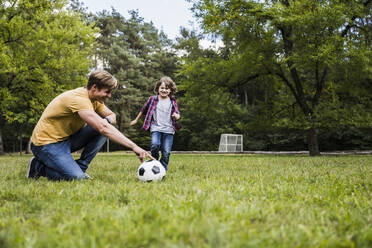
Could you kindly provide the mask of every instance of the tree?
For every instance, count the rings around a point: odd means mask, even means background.
[[[130,17],[126,19],[114,9],[111,12],[105,11],[98,13],[96,19],[96,25],[100,30],[100,35],[97,39],[98,43],[97,56],[102,63],[104,67],[118,79],[120,86],[115,92],[112,100],[108,102],[109,107],[118,115],[118,126],[121,131],[126,131],[127,135],[131,136],[136,143],[144,145],[149,145],[148,137],[140,134],[138,126],[129,129],[129,124],[130,120],[135,118],[143,104],[150,95],[154,94],[153,89],[156,81],[165,75],[173,77],[177,64],[175,53],[170,49],[171,42],[163,32],[159,32],[152,23],[147,23],[139,16],[137,11],[129,11]]]
[[[178,74],[179,89],[180,91],[179,105],[182,106],[182,128],[176,135],[175,142],[175,146],[184,150],[217,150],[220,136],[221,133],[238,131],[241,124],[248,115],[246,109],[239,105],[233,94],[220,85],[226,80],[225,62],[224,58],[212,49],[203,49],[200,45],[202,36],[194,31],[189,31],[183,28],[181,30],[181,36],[176,39],[175,49],[178,49],[182,57],[183,64],[181,69]],[[245,116],[245,118],[240,117]]]
[[[40,0],[36,1],[16,0],[2,1],[0,5],[0,119],[1,127],[8,125],[17,125],[21,138],[23,134],[29,135],[45,107],[54,96],[62,91],[86,84],[86,75],[91,64],[90,56],[93,46],[95,32],[92,26],[85,23],[80,19],[80,15],[68,8],[68,2],[63,0]]]
[[[193,2],[193,10],[196,16],[201,20],[203,29],[220,37],[224,42],[225,63],[219,71],[225,80],[217,80],[222,87],[234,88],[238,85],[247,85],[250,81],[263,82],[269,87],[274,101],[269,101],[271,110],[281,112],[281,116],[273,120],[277,125],[299,127],[308,131],[308,147],[310,155],[320,155],[317,131],[323,125],[329,124],[329,118],[334,122],[341,119],[346,123],[355,122],[353,113],[358,113],[358,120],[365,125],[370,125],[370,113],[367,107],[371,100],[354,94],[354,99],[365,99],[364,106],[345,103],[339,91],[349,85],[357,89],[361,82],[371,80],[371,60],[372,56],[371,43],[371,0],[355,1],[275,0],[257,1],[227,0],[202,0]],[[358,71],[357,75],[347,70],[351,66]],[[343,72],[344,78],[340,79],[338,72]],[[233,70],[234,65],[240,72]],[[213,67],[218,68],[217,62]]]

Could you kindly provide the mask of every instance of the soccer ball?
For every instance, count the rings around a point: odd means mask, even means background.
[[[137,172],[138,179],[145,182],[158,181],[162,180],[166,174],[165,168],[163,166],[159,161],[155,160],[147,160],[140,165]]]

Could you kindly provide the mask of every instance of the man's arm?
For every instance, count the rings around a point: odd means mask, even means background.
[[[97,114],[103,118],[107,118],[111,124],[116,124],[116,114],[112,111],[106,106],[104,106],[104,110],[101,112]]]
[[[92,110],[83,110],[78,112],[79,116],[89,125],[101,134],[107,137],[111,140],[117,143],[132,149],[132,151],[136,153],[142,163],[146,156],[151,159],[155,159],[151,155],[141,148],[135,144],[135,143],[125,136],[117,129],[112,125],[108,123],[105,119],[101,118],[97,113]]]

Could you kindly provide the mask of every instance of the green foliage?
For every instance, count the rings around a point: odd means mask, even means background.
[[[188,80],[195,80],[192,86],[186,82],[184,90],[189,91],[190,87],[209,87],[220,88],[234,96],[257,119],[265,125],[271,120],[270,126],[285,129],[311,130],[310,134],[314,135],[317,128],[336,128],[338,124],[371,128],[371,98],[366,96],[370,94],[370,87],[366,85],[371,81],[372,60],[370,19],[372,1],[315,1],[311,0],[289,1],[242,1],[238,0],[220,1],[199,0],[201,1],[192,1],[194,14],[201,20],[203,31],[222,40],[225,46],[213,54],[213,58],[207,57],[205,52],[198,50],[194,37],[184,31],[184,39],[190,39],[189,43],[181,40],[180,45],[185,47],[190,51],[184,58],[185,62],[181,71],[182,76]],[[312,154],[318,154],[316,136],[309,140],[309,149]],[[195,44],[191,49],[189,44]]]
[[[84,85],[89,68],[102,66],[118,78],[121,85],[108,105],[117,115],[119,129],[143,147],[149,148],[149,134],[140,131],[140,123],[130,128],[129,123],[138,113],[145,100],[152,94],[155,81],[164,75],[172,77],[180,88],[177,97],[182,115],[180,122],[183,127],[175,137],[174,150],[216,150],[221,133],[240,133],[244,135],[244,150],[303,150],[309,142],[304,133],[309,130],[318,130],[319,147],[323,150],[338,149],[371,149],[372,139],[368,134],[372,127],[372,89],[371,0],[351,1],[277,0],[273,1],[205,0],[193,1],[193,12],[200,22],[204,33],[216,40],[221,40],[225,46],[215,49],[204,49],[199,44],[204,35],[183,28],[175,44],[155,28],[152,23],[146,23],[137,11],[130,11],[130,16],[127,20],[114,9],[95,14],[89,13],[79,0],[28,1],[24,0],[0,1],[0,124],[6,151],[10,151],[16,136],[28,136],[46,105],[56,95],[64,90]],[[111,149],[120,149],[112,144]]]
[[[211,155],[172,155],[172,161],[166,179],[157,183],[142,183],[135,177],[139,162],[135,156],[117,153],[116,155],[100,155],[93,160],[88,172],[94,179],[74,182],[54,182],[41,178],[37,181],[25,179],[27,156],[0,156],[0,244],[4,247],[124,247],[168,247],[354,247],[372,247],[371,211],[371,201],[372,179],[371,156],[326,156],[315,158],[304,156]]]
[[[135,142],[141,145],[149,145],[147,135],[140,131],[139,125],[128,130],[130,121],[136,117],[142,106],[150,95],[154,94],[153,90],[156,82],[164,75],[173,77],[176,66],[176,56],[170,47],[171,41],[167,39],[164,33],[158,31],[153,24],[144,22],[143,18],[139,16],[137,11],[129,11],[130,15],[130,19],[126,19],[119,13],[113,9],[111,13],[106,11],[97,14],[96,19],[96,25],[100,30],[100,35],[97,40],[98,42],[97,57],[102,61],[104,67],[112,73],[120,81],[120,88],[114,93],[113,100],[108,103],[109,107],[117,114],[119,118],[118,125],[119,129],[126,132]]]
[[[0,122],[4,124],[21,126],[28,136],[39,118],[42,112],[51,99],[64,90],[84,85],[86,81],[86,75],[90,66],[90,57],[94,40],[94,28],[81,21],[79,14],[67,8],[67,1],[61,0],[48,1],[44,0],[34,1],[14,0],[12,1],[2,1],[0,5],[0,92]]]

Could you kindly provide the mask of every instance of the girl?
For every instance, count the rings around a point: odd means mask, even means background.
[[[136,124],[142,115],[146,115],[142,129],[151,131],[151,153],[154,158],[158,160],[159,158],[159,152],[160,150],[162,155],[160,161],[166,170],[168,170],[169,159],[173,142],[173,135],[180,128],[176,121],[180,119],[180,112],[179,112],[176,100],[173,95],[177,92],[176,85],[170,77],[162,77],[158,82],[157,80],[154,91],[155,91],[156,95],[150,97],[141,109],[138,115],[130,124],[132,126]]]

